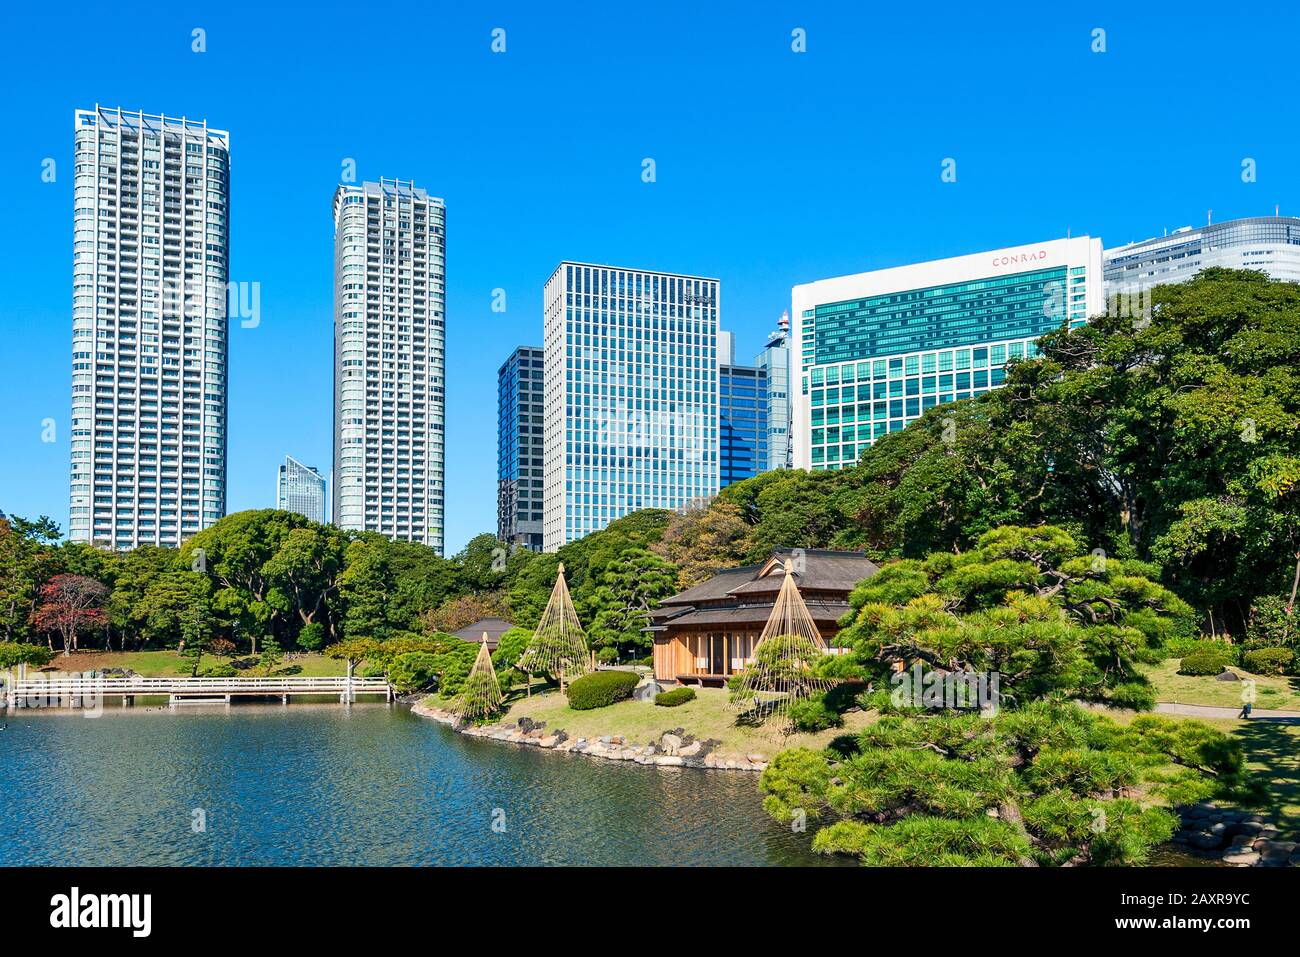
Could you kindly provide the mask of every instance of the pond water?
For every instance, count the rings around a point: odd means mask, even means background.
[[[0,827],[0,865],[801,865],[830,863],[807,850],[808,837],[775,824],[761,811],[756,774],[642,767],[468,738],[397,706],[296,703],[284,706],[238,704],[229,708],[106,708],[101,717],[16,711],[0,719]]]

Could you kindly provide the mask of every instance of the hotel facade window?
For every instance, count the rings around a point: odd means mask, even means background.
[[[225,515],[227,458],[229,134],[199,120],[98,107],[75,112],[73,345],[69,538],[107,548],[128,549],[146,543],[174,547]]]
[[[543,548],[551,552],[639,508],[679,508],[712,496],[718,488],[718,365],[716,348],[720,288],[716,279],[564,261],[553,273],[544,288],[545,422]]]
[[[443,554],[445,465],[445,205],[408,180],[382,179],[377,182],[339,186],[334,197],[335,238],[334,523],[342,528],[377,532],[395,540],[423,543]]]
[[[794,466],[813,470],[836,469],[855,464],[864,449],[885,434],[898,431],[936,405],[977,396],[1002,384],[1009,361],[1035,356],[1035,341],[1050,329],[1080,325],[1104,309],[1100,240],[1078,237],[824,280],[794,287],[791,298],[798,383],[793,402]]]

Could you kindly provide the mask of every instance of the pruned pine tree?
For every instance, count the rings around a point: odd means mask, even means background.
[[[531,690],[531,674],[540,673],[557,680],[563,690],[564,682],[588,673],[592,668],[585,634],[577,616],[564,576],[564,567],[562,563],[558,566],[555,584],[532,639],[520,659],[518,667],[529,675],[529,694]]]
[[[503,697],[498,679],[488,649],[486,632],[484,633],[477,656],[463,687],[462,693],[457,697],[454,712],[461,720],[472,721],[493,717],[502,710]]]
[[[795,583],[791,562],[786,560],[785,577],[772,612],[754,649],[752,662],[740,674],[738,683],[731,696],[731,703],[755,712],[764,719],[774,716],[782,723],[789,725],[788,709],[797,700],[822,693],[829,689],[831,682],[814,674],[816,662],[826,653],[827,647]]]

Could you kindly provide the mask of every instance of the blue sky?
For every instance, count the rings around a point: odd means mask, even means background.
[[[281,5],[236,3],[20,5],[0,34],[0,79],[8,101],[0,144],[1,271],[0,510],[53,516],[66,530],[70,381],[73,110],[100,104],[202,118],[232,133],[231,280],[261,283],[261,326],[231,329],[228,510],[273,506],[276,467],[286,452],[325,471],[331,466],[332,196],[346,158],[355,159],[359,178],[408,177],[448,202],[447,553],[495,525],[495,370],[516,344],[540,344],[542,284],[560,260],[573,259],[719,276],[723,327],[736,332],[740,356],[752,355],[789,301],[794,282],[1086,232],[1114,245],[1189,223],[1300,210],[1294,59],[1297,13],[1252,4],[1233,17],[1188,3],[1169,9],[1133,4],[905,4],[611,3]],[[942,160],[957,160],[957,183],[940,182]],[[207,53],[191,52],[191,30],[206,30]],[[491,53],[491,31],[506,29],[506,53]],[[656,160],[657,183],[641,182],[644,157]],[[507,290],[507,312],[492,312],[492,289]],[[43,419],[57,421],[57,442],[41,442]],[[807,53],[791,51],[793,29],[806,30]],[[1245,157],[1257,161],[1257,182],[1241,182]],[[1091,52],[1093,29],[1106,30],[1106,53]],[[40,180],[45,157],[57,161],[55,183]]]

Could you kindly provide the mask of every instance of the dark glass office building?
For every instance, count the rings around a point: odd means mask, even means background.
[[[544,468],[543,461],[544,435],[544,351],[539,347],[518,347],[498,370],[498,539],[539,552],[542,546]]]
[[[720,487],[757,475],[768,468],[768,373],[762,369],[723,363],[719,367],[719,445]]]

